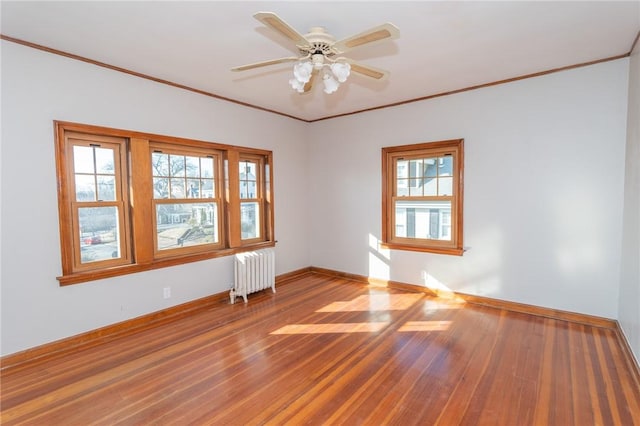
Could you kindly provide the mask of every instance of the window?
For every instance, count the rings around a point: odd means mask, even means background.
[[[241,240],[248,240],[259,239],[261,236],[260,211],[262,210],[261,205],[261,199],[259,191],[262,186],[259,174],[259,170],[263,169],[260,158],[249,158],[245,157],[240,160],[239,174],[240,190],[241,236]]]
[[[63,275],[57,279],[63,285],[120,275],[232,254],[239,251],[275,245],[271,177],[272,152],[268,151],[63,122],[56,122],[56,152],[62,261]]]
[[[127,178],[124,168],[125,162],[126,140],[119,138],[90,135],[68,132],[64,139],[64,157],[69,163],[64,165],[64,173],[61,180],[67,184],[66,198],[69,202],[61,203],[60,215],[64,222],[61,232],[62,238],[62,247],[72,248],[66,252],[66,260],[72,270],[79,271],[130,263],[131,258],[130,247],[126,225],[129,221]]]
[[[153,194],[152,205],[155,233],[155,250],[156,256],[170,255],[176,251],[186,247],[191,247],[199,251],[202,245],[209,249],[222,248],[222,244],[220,224],[221,190],[218,186],[222,179],[219,174],[221,154],[217,151],[177,148],[170,144],[151,143],[150,149],[153,185]]]
[[[463,254],[463,139],[384,148],[382,148],[383,208],[382,240],[384,245],[389,248],[459,255]]]

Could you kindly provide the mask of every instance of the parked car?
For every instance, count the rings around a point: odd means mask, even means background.
[[[94,236],[86,238],[85,237],[84,243],[88,245],[99,244],[103,243],[102,242],[102,240],[100,236],[98,235],[94,235]]]

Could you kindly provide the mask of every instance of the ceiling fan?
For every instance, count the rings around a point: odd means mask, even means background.
[[[283,35],[293,42],[299,52],[299,56],[286,57],[233,67],[231,71],[243,71],[266,66],[290,62],[297,62],[294,66],[294,78],[289,81],[293,89],[300,93],[309,93],[318,74],[323,73],[324,93],[332,93],[336,91],[340,83],[345,82],[351,71],[370,78],[381,80],[387,77],[389,72],[362,64],[341,55],[355,48],[365,45],[370,45],[399,37],[399,29],[390,23],[386,23],[338,41],[322,27],[312,27],[308,33],[303,35],[289,25],[273,12],[259,12],[253,15],[261,23]]]

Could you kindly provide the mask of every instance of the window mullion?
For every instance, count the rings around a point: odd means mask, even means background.
[[[136,263],[147,264],[153,261],[154,252],[153,247],[154,241],[152,221],[150,219],[154,213],[152,205],[153,194],[152,173],[152,166],[149,157],[149,139],[133,138],[130,141],[130,150],[131,172],[130,182],[132,203],[133,207],[132,212],[133,250]]]

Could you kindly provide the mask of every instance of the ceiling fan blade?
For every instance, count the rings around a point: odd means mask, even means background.
[[[310,44],[305,37],[285,22],[278,16],[274,13],[270,12],[258,12],[253,15],[255,19],[283,35],[294,42],[298,46],[309,46]]]
[[[230,69],[232,71],[242,71],[256,68],[266,66],[282,63],[296,61],[300,59],[299,57],[286,57],[277,59],[264,61],[235,67]]]
[[[400,34],[397,27],[390,23],[385,23],[350,37],[336,41],[333,45],[334,50],[340,53],[345,52],[357,47],[367,44],[371,44],[379,42],[398,38]]]
[[[351,60],[347,58],[336,58],[339,60],[343,60],[349,63],[351,68],[351,71],[365,76],[371,78],[379,80],[383,80],[387,78],[390,72],[384,70],[369,66],[370,65],[364,65],[358,62]]]

